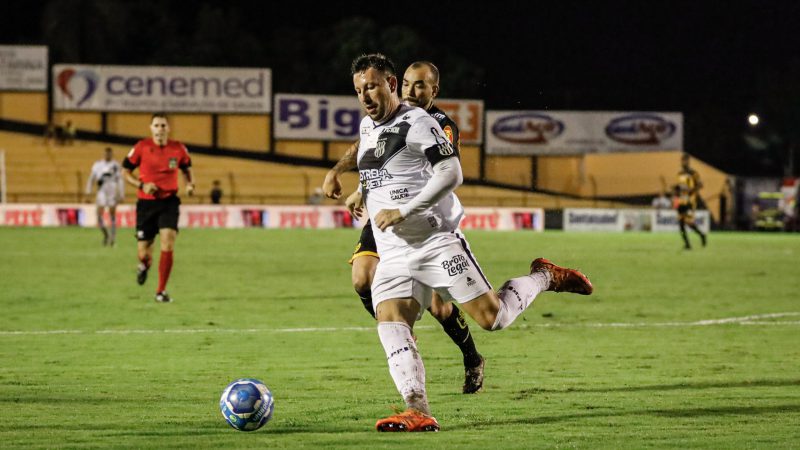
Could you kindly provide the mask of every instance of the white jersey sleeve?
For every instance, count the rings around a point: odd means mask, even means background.
[[[423,154],[432,166],[445,159],[458,156],[456,149],[446,137],[439,124],[433,117],[426,114],[421,116],[413,123],[408,132],[406,142],[410,150],[420,152]]]

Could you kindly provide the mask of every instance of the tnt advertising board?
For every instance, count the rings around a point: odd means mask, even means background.
[[[19,91],[47,91],[48,47],[44,46],[0,45],[0,90]]]
[[[264,68],[218,68],[73,65],[58,64],[53,66],[53,106],[57,110],[116,111],[141,111],[236,113],[269,113],[271,109],[271,70]]]
[[[562,155],[630,151],[650,151],[683,149],[683,118],[681,113],[671,112],[588,112],[566,111],[486,111],[486,151],[490,154]]]
[[[355,96],[314,95],[277,93],[275,97],[274,117],[275,137],[279,139],[338,141],[353,141],[359,138],[359,127],[364,112]],[[465,100],[437,99],[436,105],[448,114],[459,127],[461,144],[479,144],[482,139],[482,131],[483,102],[478,100]]]

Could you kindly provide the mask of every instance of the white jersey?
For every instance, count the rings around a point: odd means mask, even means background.
[[[113,206],[117,204],[118,200],[124,196],[124,186],[122,180],[120,164],[115,160],[107,161],[104,159],[95,162],[92,167],[90,176],[87,181],[86,190],[87,195],[91,193],[93,184],[97,184],[97,204],[101,206]]]
[[[429,209],[420,214],[413,214],[400,223],[381,231],[375,224],[374,217],[381,209],[396,209],[418,195],[433,174],[432,166],[445,159],[458,156],[457,151],[445,136],[438,122],[421,108],[402,105],[393,116],[381,123],[376,123],[367,116],[361,122],[360,144],[357,157],[361,187],[372,223],[374,237],[380,254],[395,248],[409,245],[418,246],[435,235],[455,231],[463,215],[463,208],[455,194],[450,193]]]

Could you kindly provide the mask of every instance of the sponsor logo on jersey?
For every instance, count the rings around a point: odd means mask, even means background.
[[[408,188],[397,188],[399,189],[394,189],[390,190],[390,196],[392,200],[398,200],[402,199],[407,198],[409,197],[409,193]]]
[[[389,180],[393,178],[387,169],[364,169],[359,171],[359,178],[363,187],[367,189],[371,189],[379,187],[383,185],[383,181]]]
[[[546,144],[551,140],[562,134],[564,130],[564,123],[548,115],[536,113],[526,113],[503,117],[496,121],[492,127],[491,132],[500,139],[509,142],[518,143],[541,144]]]
[[[476,284],[476,281],[470,277],[467,277],[467,286],[470,287]]]
[[[178,167],[178,165],[177,158],[170,158],[168,163],[168,167],[171,169],[174,169]]]
[[[447,271],[449,276],[455,276],[463,273],[469,269],[470,265],[468,259],[462,254],[460,254],[455,256],[448,260],[441,262],[443,269]]]
[[[618,142],[634,145],[656,145],[669,138],[675,133],[677,128],[676,124],[658,115],[652,114],[631,114],[611,120],[605,128],[605,132],[608,137]]]

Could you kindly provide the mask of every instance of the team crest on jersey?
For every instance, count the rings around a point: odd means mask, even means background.
[[[374,151],[374,154],[376,158],[380,158],[384,153],[385,151],[386,141],[384,140],[378,140],[376,144],[376,147]]]
[[[453,133],[452,129],[450,125],[448,125],[443,128],[446,137],[450,142],[454,144],[454,140]]]
[[[178,167],[177,158],[170,158],[169,161],[168,166],[170,169],[174,169]]]

